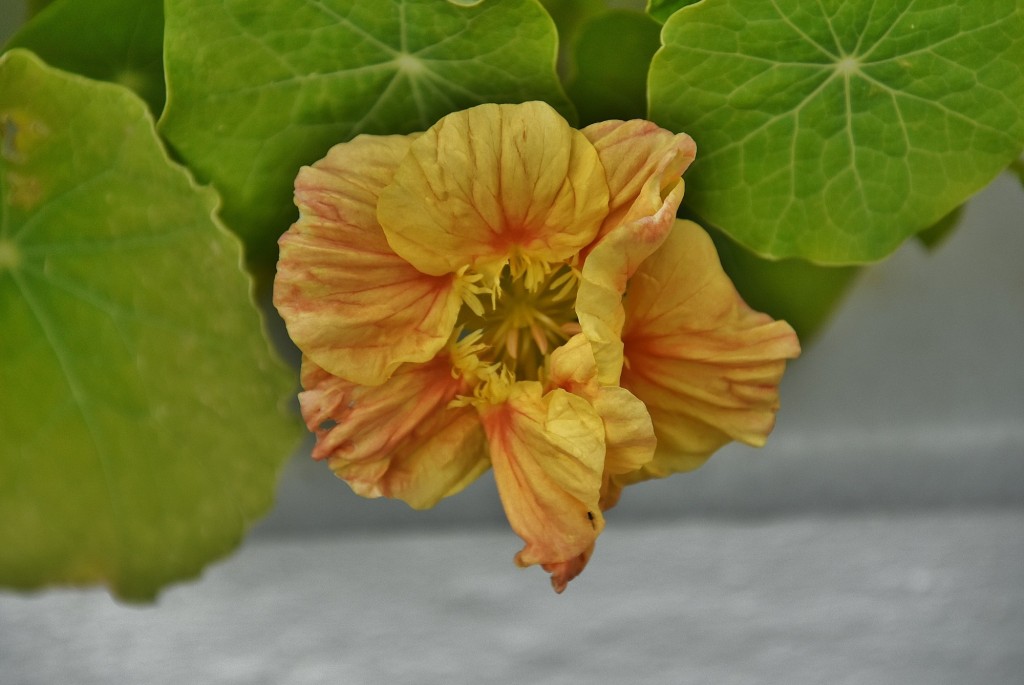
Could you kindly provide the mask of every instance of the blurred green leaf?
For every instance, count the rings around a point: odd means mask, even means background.
[[[58,0],[25,25],[13,36],[7,46],[11,48],[21,47],[33,51],[51,66],[97,79],[118,83],[133,90],[147,102],[154,113],[159,115],[164,105],[164,83],[162,57],[163,35],[163,0]]]
[[[53,3],[54,0],[27,0],[27,6],[29,15],[31,16],[38,13],[47,6]]]
[[[747,303],[753,308],[790,323],[805,346],[820,332],[854,282],[862,267],[851,266],[839,267],[821,266],[799,259],[768,260],[756,255],[725,236],[720,230],[711,228],[709,232],[715,243],[724,268]]]
[[[1024,158],[1016,160],[1009,165],[1008,170],[1016,175],[1023,186],[1024,184]]]
[[[818,0],[704,0],[675,13],[663,29],[664,48],[654,57],[650,78],[651,117],[665,127],[690,133],[698,141],[698,159],[688,174],[687,201],[700,214],[760,255],[802,258],[824,263],[854,263],[880,259],[893,251],[905,238],[936,222],[993,179],[1016,156],[1024,143],[1024,5],[1018,0],[900,0],[893,2]]]
[[[292,376],[268,349],[242,268],[239,242],[213,218],[218,199],[211,190],[197,187],[186,172],[168,160],[145,104],[127,89],[51,69],[29,52],[15,50],[0,57],[0,306],[3,315],[0,355],[0,583],[26,589],[54,583],[106,583],[124,599],[150,599],[164,584],[197,574],[204,565],[234,548],[249,525],[271,505],[278,471],[296,441],[298,425],[279,406],[292,389]]]
[[[939,221],[931,226],[917,233],[915,237],[929,250],[934,250],[944,243],[952,233],[959,225],[966,205],[961,205],[948,214]]]
[[[693,4],[699,0],[647,0],[646,10],[649,15],[660,23],[665,23],[671,15],[683,7]]]
[[[160,123],[161,131],[202,180],[213,182],[223,194],[225,221],[244,238],[251,259],[266,261],[276,257],[276,239],[295,220],[291,185],[300,166],[322,158],[330,147],[361,133],[402,133],[425,129],[446,113],[481,103],[546,100],[571,116],[571,108],[555,75],[556,33],[551,19],[536,0],[489,0],[468,8],[436,0],[386,0],[370,3],[353,0],[317,0],[301,3],[283,0],[168,0],[166,39],[168,106]]]
[[[541,0],[542,4],[555,22],[558,32],[558,71],[564,83],[575,77],[576,64],[574,58],[574,50],[577,37],[582,26],[588,20],[604,11],[606,7],[604,0]]]
[[[578,112],[581,125],[612,119],[646,118],[647,88],[646,77],[652,57],[660,45],[660,25],[643,13],[626,10],[610,10],[594,17],[581,27],[574,49],[575,77],[568,81],[566,89]]]

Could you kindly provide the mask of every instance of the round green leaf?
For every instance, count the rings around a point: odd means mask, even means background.
[[[269,350],[250,293],[251,282],[240,267],[240,244],[213,218],[218,199],[211,190],[197,187],[185,171],[167,159],[145,104],[127,89],[50,69],[29,53],[17,49],[0,58],[0,430],[0,583],[26,589],[52,583],[106,583],[123,598],[146,599],[166,583],[197,574],[203,565],[233,549],[251,522],[271,505],[277,474],[297,436],[297,425],[280,408],[292,388],[291,375]]]
[[[891,2],[836,0],[705,0],[676,12],[663,28],[663,47],[653,60],[649,80],[651,117],[668,128],[689,132],[698,142],[698,159],[687,175],[687,200],[692,209],[759,254],[776,257],[796,256],[826,263],[855,263],[880,259],[896,248],[906,237],[937,222],[996,176],[1024,147],[1024,5],[1018,0],[898,0]]]
[[[698,0],[647,0],[646,7],[646,12],[654,19],[661,23],[665,23],[672,14],[683,7],[693,4]]]
[[[164,105],[164,86],[162,56],[163,34],[163,0],[57,0],[18,31],[8,44],[9,48],[21,47],[33,51],[51,66],[97,79],[115,82],[130,88],[145,99],[154,113],[159,114]]]
[[[224,220],[243,237],[252,257],[259,262],[275,255],[276,240],[295,218],[291,186],[299,167],[321,158],[331,146],[361,133],[404,133],[424,129],[449,112],[485,102],[517,102],[539,98],[565,110],[569,106],[555,75],[556,35],[554,24],[536,0],[490,0],[468,7],[438,0],[318,0],[300,3],[289,0],[168,0],[166,38],[168,104],[160,124],[162,133],[202,179],[212,181],[224,195]]]

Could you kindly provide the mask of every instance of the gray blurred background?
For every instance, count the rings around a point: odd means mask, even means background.
[[[415,512],[399,502],[359,499],[323,465],[310,461],[308,440],[285,468],[276,506],[235,555],[205,571],[203,578],[168,589],[153,607],[128,607],[111,600],[102,589],[0,594],[0,685],[215,683],[713,683],[717,685],[856,683],[1021,685],[1024,677],[1024,189],[1006,173],[970,202],[961,227],[933,254],[911,241],[885,262],[865,270],[828,326],[786,373],[777,430],[764,450],[727,446],[698,472],[628,488],[609,520],[589,569],[558,597],[538,569],[517,570],[510,561],[521,543],[507,528],[489,475],[429,512]],[[20,2],[0,0],[0,41],[20,19]]]

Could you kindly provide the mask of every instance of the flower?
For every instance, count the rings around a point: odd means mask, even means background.
[[[583,569],[605,524],[603,515],[629,483],[695,468],[730,439],[760,446],[773,427],[784,360],[800,353],[797,338],[789,325],[748,309],[722,270],[711,240],[698,225],[674,218],[683,194],[682,174],[696,155],[693,140],[644,121],[609,121],[574,130],[547,104],[533,102],[517,105],[484,105],[448,115],[423,134],[359,137],[332,148],[325,158],[300,171],[294,187],[300,218],[283,236],[273,299],[302,355],[300,406],[307,425],[318,437],[312,456],[323,460],[361,496],[399,498],[416,508],[429,508],[492,468],[508,521],[526,545],[515,557],[518,566],[541,564],[559,593]]]

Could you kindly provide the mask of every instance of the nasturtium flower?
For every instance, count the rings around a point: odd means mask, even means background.
[[[644,121],[608,121],[576,130],[546,104],[533,102],[517,105],[483,105],[446,116],[424,133],[404,136],[360,136],[331,148],[323,159],[301,170],[294,185],[300,218],[283,236],[273,299],[303,357],[299,401],[306,424],[318,437],[312,456],[323,460],[361,496],[401,498],[414,508],[427,508],[462,489],[491,467],[510,526],[526,542],[514,561],[547,569],[557,592],[582,571],[605,524],[604,514],[628,483],[695,468],[728,440],[762,445],[773,426],[785,360],[799,354],[798,340],[789,325],[748,309],[721,268],[713,244],[699,225],[675,219],[684,188],[681,176],[696,155],[693,140]]]

